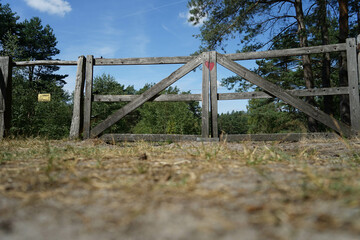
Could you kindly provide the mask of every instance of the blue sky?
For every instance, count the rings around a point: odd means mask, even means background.
[[[198,50],[201,41],[192,36],[199,33],[199,26],[192,26],[187,21],[188,13],[187,0],[133,0],[129,1],[113,0],[88,0],[84,1],[74,0],[2,0],[2,3],[9,3],[12,10],[20,16],[20,20],[29,19],[36,16],[41,18],[43,25],[49,24],[53,29],[58,41],[57,46],[61,53],[54,57],[63,60],[76,60],[81,55],[94,55],[94,57],[115,58],[138,57],[186,56]],[[95,67],[95,76],[103,73],[110,74],[115,77],[118,82],[125,85],[134,85],[136,89],[143,87],[145,83],[156,83],[169,75],[181,65],[153,65],[149,66],[117,66]],[[193,93],[201,93],[201,70],[189,74],[174,84],[184,91],[189,90]],[[235,110],[246,110],[247,101],[242,100],[234,101],[219,101],[219,112],[225,112]],[[65,66],[60,69],[61,74],[69,74],[65,88],[69,92],[74,91],[76,67]],[[219,66],[218,75],[218,80],[233,74]],[[229,44],[227,52],[234,52],[236,48],[230,49],[236,45]],[[249,62],[241,63],[246,67],[252,67],[253,63]],[[219,92],[230,92],[223,87],[219,87]]]

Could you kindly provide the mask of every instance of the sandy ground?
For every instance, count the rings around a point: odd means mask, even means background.
[[[314,140],[294,143],[190,143],[150,144],[146,143],[110,145],[97,141],[75,142],[54,141],[33,143],[12,141],[0,144],[3,158],[0,168],[0,240],[34,239],[222,239],[360,239],[360,141],[326,140]]]

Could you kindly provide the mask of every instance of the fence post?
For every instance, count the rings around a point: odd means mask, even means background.
[[[91,118],[92,98],[93,73],[94,59],[93,55],[88,55],[86,58],[86,73],[85,78],[86,84],[85,89],[84,110],[84,121],[83,125],[84,129],[84,139],[88,139],[90,136]]]
[[[348,75],[349,97],[350,112],[351,126],[354,131],[360,132],[360,113],[359,90],[359,78],[358,74],[357,51],[357,46],[355,38],[347,38],[346,41],[347,66]]]
[[[202,138],[209,138],[209,78],[210,70],[209,72],[210,60],[210,56],[209,52],[205,52],[207,53],[203,53],[202,64],[202,115],[202,133],[201,131]]]
[[[84,114],[83,112],[84,106],[83,108],[84,100],[84,93],[85,73],[86,59],[83,55],[78,58],[77,67],[76,80],[73,101],[73,113],[71,125],[69,138],[72,139],[76,139],[80,137],[80,133],[82,129],[83,125],[83,118]]]
[[[218,138],[218,104],[217,83],[217,52],[213,51],[211,52],[210,53],[210,64],[209,68],[210,72],[210,90],[211,116],[211,137],[214,138]]]
[[[10,57],[0,57],[0,140],[2,140],[4,136],[8,134],[10,128],[11,118],[11,111],[12,89],[12,61]]]
[[[358,46],[356,48],[358,52],[357,59],[357,60],[358,66],[357,64],[358,73],[357,71],[358,75],[358,79],[357,83],[359,87],[360,84],[360,33],[357,37],[356,45]],[[360,121],[360,119],[357,120]]]

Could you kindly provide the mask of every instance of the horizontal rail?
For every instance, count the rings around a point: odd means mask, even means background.
[[[337,95],[342,95],[350,93],[349,92],[348,87],[339,87],[335,88],[328,88],[308,89],[294,90],[290,90],[284,91],[296,96],[300,97],[313,96]],[[275,98],[269,94],[265,92],[241,92],[239,93],[222,93],[218,94],[218,100],[227,100],[246,99],[250,99],[271,98]]]
[[[13,66],[30,66],[47,65],[75,65],[75,66],[77,65],[77,61],[72,61],[54,60],[37,60],[33,61],[20,61],[14,62]]]
[[[156,97],[150,100],[150,101],[159,102],[169,102],[190,101],[201,101],[201,94],[164,94]],[[94,102],[128,102],[132,101],[138,97],[140,95],[94,95]]]
[[[335,88],[324,88],[312,89],[292,90],[285,91],[295,96],[301,97],[310,96],[340,95],[348,94],[349,92],[348,87],[339,87]],[[162,94],[149,101],[158,102],[165,102],[198,101],[202,101],[201,94]],[[243,92],[239,93],[218,93],[218,100],[231,100],[244,99],[267,98],[274,98],[265,92]],[[132,101],[140,95],[94,95],[93,102],[128,102]]]
[[[156,142],[171,141],[175,142],[186,141],[199,141],[203,142],[210,141],[214,142],[219,141],[233,142],[252,141],[299,141],[307,139],[311,139],[324,138],[328,139],[333,138],[340,138],[336,133],[326,132],[322,133],[320,132],[318,133],[286,133],[264,134],[225,134],[220,136],[220,139],[203,138],[197,135],[190,135],[168,134],[105,134],[100,138],[106,142],[130,142],[145,141]]]
[[[225,54],[226,56],[235,61],[240,60],[246,60],[268,58],[272,58],[292,56],[296,56],[312,54],[326,53],[335,52],[346,51],[346,43],[337,44],[318,46],[300,48],[296,48],[283,50],[276,50],[253,52],[248,52],[229,54]],[[144,65],[167,64],[184,64],[192,60],[196,56],[179,56],[175,57],[157,57],[135,58],[94,58],[94,65],[102,66],[109,65]],[[34,61],[20,61],[14,62],[14,66],[26,66],[49,65],[77,65],[77,61],[51,60],[36,60]]]
[[[109,142],[126,142],[147,141],[159,142],[166,141],[173,141],[177,142],[182,141],[196,141],[201,138],[199,137],[201,136],[193,135],[187,135],[167,134],[105,134],[100,138],[104,141]]]
[[[260,51],[258,52],[248,52],[229,54],[223,54],[232,60],[234,61],[241,60],[249,60],[253,59],[272,58],[282,57],[295,56],[299,56],[304,55],[324,53],[337,52],[346,51],[346,43],[341,43],[343,44],[337,44],[317,46],[311,47],[297,48],[281,50]]]
[[[339,138],[340,136],[335,133],[327,132],[323,132],[325,133],[318,132],[320,133],[285,133],[263,134],[228,134],[230,135],[225,134],[220,137],[220,141],[232,142],[253,141],[299,141],[307,139],[314,139],[323,138],[330,139]]]
[[[108,65],[144,65],[165,64],[184,64],[196,57],[190,56],[181,56],[179,57],[157,57],[135,58],[118,58],[114,59],[100,58],[95,58],[95,64],[93,65],[101,65],[99,66]]]
[[[346,44],[331,44],[333,45],[328,45],[309,47],[288,49],[284,50],[276,50],[253,52],[248,52],[229,54],[224,54],[232,60],[246,60],[268,58],[272,58],[292,56],[299,56],[303,55],[325,53],[346,51]],[[194,58],[194,56],[181,56],[179,57],[159,57],[137,58],[119,58],[113,59],[99,58],[95,58],[95,65],[144,65],[167,64],[184,64]]]

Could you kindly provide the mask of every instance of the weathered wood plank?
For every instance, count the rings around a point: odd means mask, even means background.
[[[219,142],[219,138],[212,138],[208,137],[208,138],[199,137],[195,140],[198,142]]]
[[[113,142],[128,142],[145,141],[156,142],[171,141],[175,142],[186,141],[196,141],[199,136],[195,135],[186,135],[164,134],[104,134],[101,138],[103,141],[112,143]]]
[[[78,59],[76,78],[74,94],[73,101],[73,113],[71,125],[69,138],[71,139],[75,139],[80,137],[80,131],[82,127],[83,121],[83,114],[84,95],[83,97],[85,78],[85,74],[86,60],[84,56],[80,56]]]
[[[217,54],[215,51],[211,51],[213,52],[210,52],[210,63],[214,64],[212,69],[210,69],[210,87],[211,117],[211,137],[214,138],[218,138],[218,106],[217,85],[217,61],[216,56],[217,58]]]
[[[324,124],[334,130],[338,132],[342,135],[348,137],[352,136],[354,133],[350,127],[343,123],[326,114],[320,110],[296,97],[293,96],[282,89],[276,85],[268,81],[240,65],[230,59],[222,54],[218,54],[218,63],[254,84],[260,87],[266,91],[296,108],[313,118]]]
[[[221,135],[220,141],[232,142],[253,141],[299,141],[307,139],[314,139],[323,138],[328,139],[339,138],[340,136],[334,133],[327,132],[325,133],[289,133],[267,134],[243,134],[235,135],[229,134]]]
[[[86,73],[85,78],[86,84],[85,88],[84,109],[84,118],[83,129],[84,127],[83,135],[84,139],[86,139],[90,138],[91,117],[92,100],[92,96],[93,78],[94,59],[92,55],[88,55],[86,58]]]
[[[10,57],[0,57],[0,140],[2,140],[4,136],[6,136],[10,128],[11,119],[11,115],[12,87],[12,61]]]
[[[35,60],[33,61],[18,61],[14,63],[14,66],[19,67],[26,66],[30,66],[47,65],[65,65],[63,66],[70,65],[77,65],[77,61],[73,61],[55,60]]]
[[[209,82],[210,72],[208,66],[205,66],[209,63],[210,59],[210,55],[207,51],[207,53],[203,53],[202,66],[202,129],[201,133],[203,138],[208,138],[209,136]]]
[[[234,60],[247,60],[251,59],[272,58],[290,56],[298,56],[302,55],[311,54],[333,52],[346,51],[346,44],[334,44],[332,45],[317,46],[311,47],[301,48],[282,50],[262,51],[258,52],[250,52],[230,54],[225,55]],[[95,58],[95,65],[141,65],[164,64],[183,64],[195,58],[194,56],[178,56],[176,57],[159,57],[137,58],[116,58],[112,59],[104,58]]]
[[[230,54],[226,54],[230,59],[235,60],[247,60],[251,59],[272,58],[290,56],[298,56],[306,54],[312,54],[332,52],[346,51],[346,44],[334,44],[330,45],[318,46],[311,47],[301,48],[282,50],[262,51],[258,52],[250,52]],[[94,65],[139,65],[162,64],[183,64],[195,58],[194,56],[179,56],[175,57],[159,57],[137,58],[117,58],[113,59],[103,58],[95,58],[95,62]],[[77,61],[53,60],[36,60],[34,61],[18,61],[14,63],[14,66],[25,66],[48,65],[77,65]]]
[[[357,56],[357,52],[356,39],[354,38],[349,38],[346,40],[347,48],[347,68],[348,74],[349,94],[350,114],[351,122],[351,126],[355,131],[360,132],[360,113],[359,90],[359,84]]]
[[[95,58],[95,65],[143,65],[164,64],[184,64],[190,61],[196,57],[193,56],[180,56],[176,57],[158,57],[136,58],[114,58],[110,59],[106,58]]]
[[[184,76],[195,68],[201,64],[202,55],[195,58],[189,62],[178,69],[170,75],[149,89],[132,101],[111,115],[106,119],[91,130],[91,137],[96,137],[105,130],[110,127],[122,118],[152,98]]]
[[[237,135],[229,134],[221,135],[220,137],[220,141],[232,142],[253,141],[299,141],[309,139],[317,139],[321,138],[330,139],[336,139],[340,136],[334,133],[327,132],[325,133],[289,133],[267,134],[241,134]],[[196,135],[185,135],[163,134],[104,134],[100,139],[106,142],[130,142],[145,141],[156,142],[171,141],[175,142],[188,141],[209,141],[218,142],[219,138],[202,138]]]
[[[312,89],[290,90],[285,91],[295,96],[303,97],[306,96],[314,96],[335,95],[339,95],[348,94],[348,87],[338,87],[334,88],[324,88]],[[218,100],[232,100],[243,99],[266,98],[272,98],[274,97],[264,92],[241,92],[239,93],[217,93]],[[202,101],[201,94],[168,94],[162,95],[148,101],[161,102],[167,102],[190,101]],[[140,95],[93,95],[93,102],[128,102],[132,101]]]
[[[357,42],[358,58],[358,81],[360,85],[360,33],[357,37]]]
[[[341,95],[350,93],[348,87],[338,87],[334,88],[322,88],[312,89],[290,90],[286,90],[284,91],[294,96],[302,97],[309,96],[315,96],[336,95]],[[272,98],[274,97],[270,95],[265,92],[241,92],[237,93],[219,93],[218,96],[218,100],[226,100],[247,99],[255,99],[268,98]]]
[[[234,61],[241,60],[259,59],[264,58],[275,58],[279,57],[298,56],[312,54],[335,52],[346,51],[346,44],[334,44],[330,45],[327,45],[310,47],[298,48],[282,50],[261,51],[257,52],[249,52],[229,54],[225,54],[228,58]]]
[[[153,99],[152,99],[148,101],[161,102],[170,102],[191,101],[201,101],[201,94],[164,94],[158,96]],[[140,95],[94,95],[94,102],[128,102],[132,101],[138,97]]]

